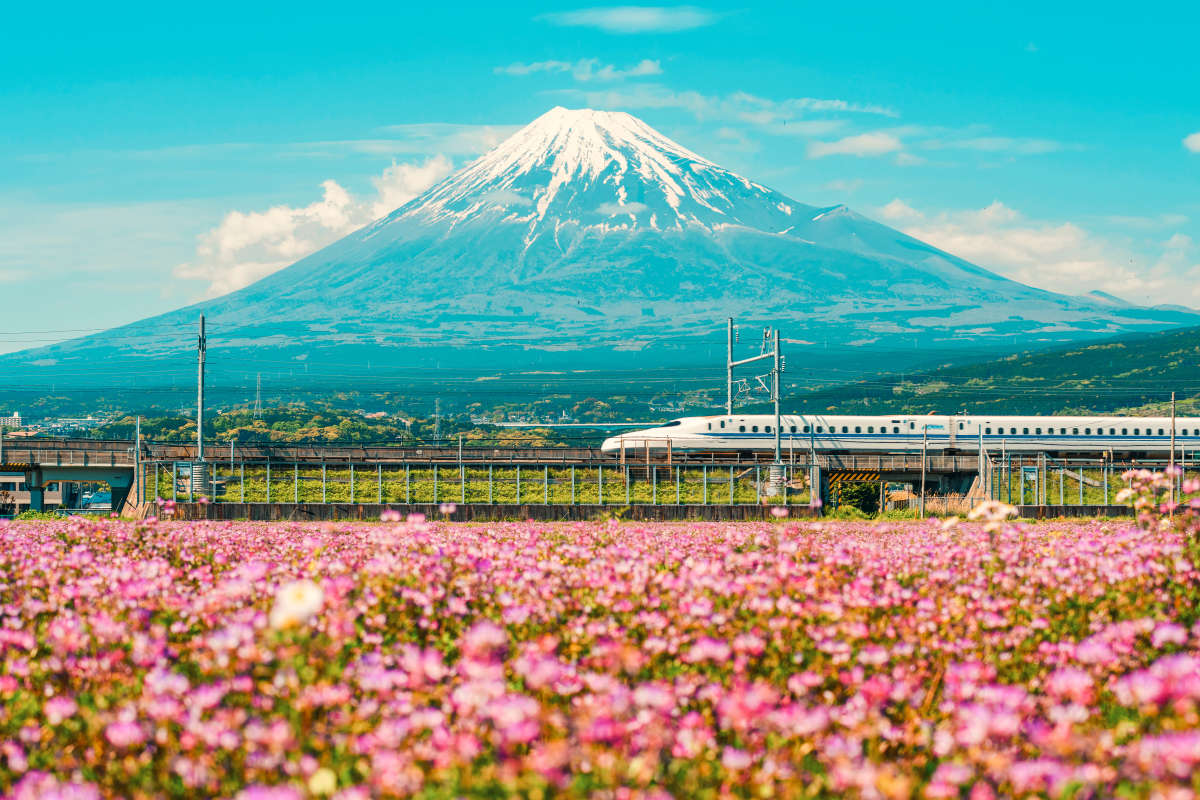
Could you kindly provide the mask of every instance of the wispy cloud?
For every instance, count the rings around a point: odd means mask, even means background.
[[[626,87],[607,89],[566,89],[559,93],[581,99],[587,106],[623,110],[652,109],[677,109],[691,114],[700,120],[717,120],[750,124],[772,133],[807,135],[827,135],[842,123],[832,115],[879,115],[887,117],[899,116],[895,110],[876,104],[829,98],[802,97],[777,100],[758,96],[745,92],[737,92],[726,95],[707,95],[693,91],[677,91],[657,83],[642,83]]]
[[[1200,131],[1187,135],[1183,140],[1184,147],[1191,152],[1196,153],[1200,153]]]
[[[1034,138],[1023,138],[992,136],[980,136],[960,139],[930,139],[920,143],[923,148],[933,150],[958,149],[998,153],[1009,153],[1021,155],[1033,155],[1057,152],[1070,148],[1063,143],[1053,140]]]
[[[583,82],[596,80],[609,81],[638,77],[652,76],[662,74],[661,63],[656,60],[644,59],[631,67],[622,69],[610,64],[601,64],[597,58],[588,58],[571,62],[552,60],[528,63],[516,63],[494,69],[494,73],[515,76],[524,76],[536,73],[570,73],[574,79]]]
[[[808,157],[813,159],[836,155],[846,155],[860,157],[878,156],[903,150],[903,144],[897,136],[884,132],[869,132],[843,138],[835,141],[815,141],[810,143],[808,149]]]
[[[720,19],[720,14],[695,6],[616,6],[612,7],[595,7],[543,14],[535,18],[558,26],[589,27],[616,34],[661,33],[678,32],[712,25]]]

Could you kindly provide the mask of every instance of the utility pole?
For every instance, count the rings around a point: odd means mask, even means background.
[[[199,320],[198,351],[197,435],[197,461],[202,463],[204,459],[203,444],[203,437],[205,373],[206,344],[205,319],[203,313]]]
[[[734,326],[733,317],[727,319],[727,389],[726,416],[732,416],[733,380],[733,355],[734,333]]]
[[[136,417],[135,426],[134,458],[135,464],[135,485],[137,493],[137,507],[141,506],[145,499],[142,484],[142,476],[140,447],[141,443],[140,424],[141,419],[140,415]]]
[[[781,432],[780,389],[781,357],[779,328],[775,328],[773,337],[774,343],[774,352],[773,387],[772,392],[774,399],[775,433],[774,448],[774,463],[777,467],[782,465],[781,452]]]
[[[1169,502],[1174,504],[1176,481],[1174,473],[1176,438],[1176,397],[1175,392],[1171,392],[1171,421],[1170,450],[1168,468],[1168,474],[1170,483]]]
[[[922,452],[921,469],[921,478],[919,502],[919,518],[924,519],[926,483],[927,443],[927,437],[928,423],[923,423],[923,430]]]
[[[440,398],[435,398],[435,446],[440,446]]]
[[[256,393],[253,417],[255,419],[261,419],[262,415],[261,373],[257,373],[257,378]]]

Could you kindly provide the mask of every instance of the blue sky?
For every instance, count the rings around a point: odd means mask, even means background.
[[[668,6],[589,6],[585,4],[344,4],[76,5],[25,4],[9,11],[0,40],[0,288],[4,308],[0,352],[122,323],[237,287],[300,257],[408,198],[554,105],[627,110],[691,149],[808,204],[844,204],[1004,274],[1057,291],[1108,290],[1135,302],[1200,304],[1200,62],[1194,52],[1200,13],[1193,4],[1106,7],[1096,4],[804,3]]]

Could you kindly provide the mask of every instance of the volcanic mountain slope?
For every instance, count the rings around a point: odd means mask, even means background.
[[[727,315],[777,323],[796,339],[838,341],[998,345],[1019,334],[1026,346],[1197,321],[1187,312],[1151,310],[1049,293],[1006,279],[848,210],[807,206],[698,156],[626,113],[554,108],[472,163],[380,220],[238,292],[97,336],[7,357],[9,365],[38,358],[43,364],[96,356],[98,347],[146,356],[181,351],[192,345],[186,330],[202,311],[219,331],[221,346],[250,348],[266,343],[296,348],[379,350],[378,360],[408,361],[414,354],[508,346],[524,351],[571,351],[619,341],[626,347],[711,333]]]

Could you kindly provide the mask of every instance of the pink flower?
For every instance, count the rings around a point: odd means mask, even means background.
[[[140,744],[146,740],[146,734],[138,724],[128,721],[117,721],[109,724],[105,729],[105,737],[109,743],[115,747],[123,749],[130,748]]]
[[[380,520],[383,522],[398,522],[401,520],[401,516],[399,512],[392,509],[384,509],[380,515]]]
[[[771,508],[770,512],[774,517],[779,518],[784,518],[788,516],[789,510],[785,507],[780,507],[776,506]]]
[[[742,750],[730,747],[725,747],[722,753],[722,764],[725,769],[732,771],[741,771],[746,769],[753,763],[753,759],[749,754]]]
[[[58,695],[47,700],[43,706],[43,713],[50,725],[58,725],[67,719],[72,717],[78,712],[78,706],[74,700],[66,696]]]
[[[495,623],[485,619],[476,623],[465,633],[461,644],[464,655],[469,658],[488,658],[502,650],[507,646],[508,638],[506,631]]]

